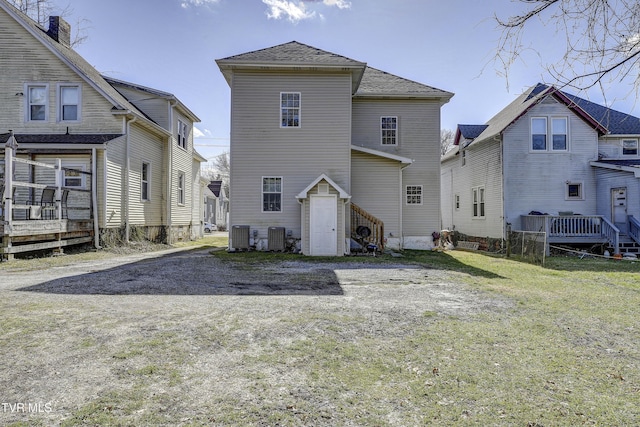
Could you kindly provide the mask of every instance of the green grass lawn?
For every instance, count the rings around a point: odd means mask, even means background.
[[[258,266],[288,260],[319,262],[395,264],[401,263],[449,271],[453,280],[476,292],[512,302],[506,308],[482,310],[477,314],[455,316],[427,310],[419,315],[379,318],[373,306],[371,315],[333,310],[329,304],[310,312],[294,310],[294,304],[317,297],[298,296],[294,298],[266,297],[254,300],[264,304],[291,304],[292,311],[282,311],[260,324],[249,323],[239,311],[217,309],[219,301],[231,298],[211,297],[206,313],[185,312],[183,317],[166,318],[157,334],[125,342],[121,347],[96,353],[96,359],[104,358],[105,369],[117,371],[124,362],[134,367],[126,372],[130,387],[111,387],[111,391],[72,411],[61,425],[329,425],[390,425],[607,426],[634,426],[640,419],[640,263],[598,259],[548,258],[545,268],[478,252],[457,251],[441,252],[404,251],[402,258],[380,257],[307,258],[299,255],[213,251],[211,255],[227,263]],[[7,299],[2,307],[6,332],[0,339],[5,349],[21,345],[17,340],[28,334],[30,323],[50,324],[43,304],[39,310],[19,311]],[[245,396],[212,392],[202,386],[213,380],[193,371],[200,357],[220,364],[232,352],[239,361],[223,378],[241,383]],[[121,319],[107,311],[92,315],[81,315],[98,338],[68,337],[70,347],[89,352]],[[166,409],[184,401],[184,394],[208,396],[183,413]],[[319,327],[304,329],[305,339],[287,336],[286,328],[311,323]],[[223,247],[227,242],[213,237],[202,243],[211,248]],[[234,297],[249,313],[253,299]],[[57,320],[65,325],[66,311],[56,311]],[[282,326],[282,331],[267,329],[268,320]],[[59,258],[73,262],[74,255]],[[148,315],[141,306],[140,319]],[[333,302],[344,297],[326,297]],[[45,419],[34,425],[48,425]],[[192,350],[211,351],[211,355]]]

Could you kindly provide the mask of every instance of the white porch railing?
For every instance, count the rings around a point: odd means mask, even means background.
[[[548,242],[586,243],[602,241],[606,240],[614,249],[615,253],[619,253],[619,236],[620,230],[604,217],[595,215],[569,215],[565,216],[543,215],[521,215],[522,231],[529,231],[546,232]]]

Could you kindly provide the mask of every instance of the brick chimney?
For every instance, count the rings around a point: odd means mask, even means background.
[[[65,21],[62,17],[58,16],[49,16],[49,28],[47,33],[51,38],[67,47],[70,47],[71,27],[69,23]]]

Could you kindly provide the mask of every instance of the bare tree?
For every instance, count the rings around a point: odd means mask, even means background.
[[[441,156],[444,156],[447,152],[453,148],[454,138],[454,131],[449,129],[441,129],[441,137],[440,142]]]
[[[9,2],[43,27],[48,27],[49,17],[54,15],[54,6],[50,0],[9,0]],[[87,28],[90,22],[89,20],[80,17],[72,28],[71,46],[75,47],[81,44],[88,39]],[[66,18],[72,15],[73,9],[68,5],[61,10],[62,11],[55,13],[59,16]]]
[[[640,0],[519,0],[524,6],[523,12],[506,18],[495,17],[502,34],[499,40],[495,60],[501,65],[508,83],[509,68],[518,60],[522,59],[525,52],[532,50],[542,58],[540,51],[545,43],[562,44],[563,57],[547,59],[543,66],[557,85],[573,87],[578,90],[586,90],[595,86],[603,87],[615,81],[630,80],[635,86],[637,92],[640,85]],[[549,39],[528,42],[526,29],[537,23],[551,29]]]

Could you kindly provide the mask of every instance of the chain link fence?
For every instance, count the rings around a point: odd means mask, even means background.
[[[514,231],[509,230],[507,234],[507,257],[512,256],[518,257],[527,262],[539,265],[544,266],[546,253],[546,232]]]

